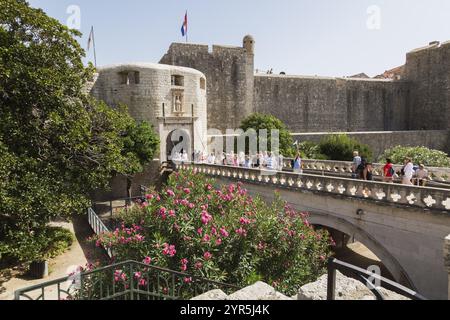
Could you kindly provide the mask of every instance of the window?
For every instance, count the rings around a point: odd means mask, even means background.
[[[206,89],[206,80],[203,78],[201,78],[200,81],[200,88],[204,90]]]
[[[172,75],[171,80],[172,87],[173,86],[184,86],[184,77],[179,75]]]
[[[140,72],[136,71],[123,71],[119,73],[120,79],[120,83],[123,85],[130,85],[131,83],[135,84],[139,84],[140,82]]]

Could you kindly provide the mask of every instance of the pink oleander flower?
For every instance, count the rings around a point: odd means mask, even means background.
[[[201,220],[204,225],[210,224],[208,223],[214,218],[206,211],[202,211],[201,216]]]
[[[211,241],[211,237],[207,234],[205,234],[202,240],[203,242],[208,243]]]
[[[205,252],[204,255],[204,259],[206,260],[210,260],[212,258],[212,254],[209,252]]]
[[[189,203],[188,207],[191,209],[195,208],[195,204],[191,203]]]
[[[162,246],[164,246],[164,248],[162,252],[165,255],[171,257],[175,256],[176,252],[175,246],[174,245],[170,245],[166,243]]]
[[[321,261],[325,261],[326,259],[324,255],[322,255],[319,257]]]
[[[175,197],[175,193],[171,190],[169,190],[171,189],[167,190],[167,195],[170,197]]]
[[[219,237],[216,241],[216,245],[219,246],[222,244],[222,239],[220,238]]]
[[[248,218],[242,217],[241,217],[239,221],[240,221],[240,224],[245,225],[246,225],[250,224],[250,220]]]
[[[202,262],[196,262],[194,266],[195,268],[195,269],[199,270],[202,269],[203,265]]]
[[[184,280],[185,283],[191,283],[192,282],[192,278],[190,277],[185,277]]]
[[[180,268],[181,271],[184,272],[187,270],[187,265],[183,264],[182,264]]]
[[[198,235],[202,235],[203,233],[203,228],[199,228],[197,231]]]
[[[147,281],[144,279],[140,279],[139,282],[139,286],[146,286],[147,285]]]
[[[191,192],[192,191],[188,188],[184,188],[183,191],[185,194],[190,194]]]
[[[208,191],[209,191],[213,189],[212,185],[208,184],[207,183],[206,188]]]
[[[215,237],[218,233],[217,230],[214,226],[211,230],[211,232]]]
[[[161,199],[159,195],[158,196],[157,194],[156,199],[158,202],[162,200]]]
[[[142,273],[140,272],[136,272],[135,271],[134,276],[136,279],[140,279],[142,277]]]
[[[223,226],[220,230],[220,234],[224,237],[225,237],[225,238],[229,236],[229,234],[225,228]]]
[[[146,197],[147,200],[152,200],[154,197],[154,195],[152,194],[147,194]]]
[[[242,228],[237,229],[236,232],[238,234],[241,236],[246,237],[247,235],[247,231],[241,227]]]
[[[176,215],[174,210],[169,210],[168,215],[171,217],[175,217]]]
[[[185,199],[182,199],[180,203],[182,204],[180,205],[186,206],[190,203]]]
[[[144,264],[149,265],[152,261],[153,260],[149,257],[146,257],[143,261]]]

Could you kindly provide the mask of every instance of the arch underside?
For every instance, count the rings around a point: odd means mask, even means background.
[[[380,243],[364,230],[344,219],[328,214],[314,212],[310,212],[311,215],[308,221],[313,225],[318,225],[331,228],[344,233],[355,238],[369,249],[379,258],[389,271],[397,282],[413,290],[417,290],[411,279],[395,257],[386,250]]]

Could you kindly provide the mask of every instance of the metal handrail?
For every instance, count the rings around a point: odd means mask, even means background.
[[[385,300],[379,289],[373,285],[373,283],[368,279],[374,279],[379,281],[381,286],[387,289],[398,293],[413,300],[427,300],[427,298],[412,290],[400,284],[379,275],[342,261],[335,258],[329,258],[327,267],[328,271],[327,290],[327,300],[335,300],[336,278],[336,270],[340,270],[342,272],[350,272],[360,281],[376,296],[377,300]]]
[[[178,295],[176,295],[176,280],[180,280],[188,278],[192,279],[191,285],[207,285],[207,288],[216,287],[226,290],[239,290],[238,286],[219,282],[160,267],[149,265],[139,262],[130,260],[113,264],[93,270],[80,273],[78,278],[81,284],[80,288],[73,294],[69,293],[71,288],[65,290],[61,289],[61,284],[72,280],[72,286],[76,277],[72,276],[68,276],[57,279],[15,291],[15,300],[19,300],[24,297],[29,300],[33,300],[29,293],[40,289],[41,294],[35,300],[45,300],[45,289],[57,285],[58,300],[61,299],[61,293],[67,294],[69,298],[78,300],[91,299],[92,295],[93,288],[100,289],[99,300],[110,300],[124,296],[132,298],[134,297],[143,298],[141,295],[148,298],[179,299],[182,288],[189,285],[180,281],[177,283],[182,285],[178,289]],[[110,278],[111,282],[103,280],[102,276],[108,276],[107,272],[113,272],[119,270],[128,271],[127,287],[119,291],[114,282],[114,277]],[[149,275],[153,270],[157,273],[152,277],[156,277],[157,287],[155,291],[155,283],[148,282],[145,286],[146,290],[140,288],[133,274],[138,271],[145,275]],[[171,295],[168,293],[160,292],[160,281],[165,280],[165,284],[169,286],[169,282],[166,278],[161,277],[160,273],[164,273],[170,277],[172,286]],[[99,280],[93,281],[89,277],[99,275]],[[104,291],[105,287],[107,290],[107,295],[103,296]],[[83,284],[87,285],[87,289],[83,289]],[[194,292],[196,292],[197,287],[194,287]],[[109,289],[112,290],[111,294]]]

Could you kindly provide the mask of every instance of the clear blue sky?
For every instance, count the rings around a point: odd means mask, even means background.
[[[434,40],[443,41],[450,40],[450,1],[446,0],[258,0],[126,0],[30,0],[32,7],[39,7],[65,24],[69,16],[66,12],[69,5],[78,5],[81,11],[81,29],[84,37],[80,40],[85,48],[90,28],[94,24],[98,65],[133,61],[158,62],[171,43],[184,41],[180,31],[186,8],[189,13],[189,42],[207,44],[241,45],[243,36],[250,33],[255,37],[256,45],[255,68],[262,70],[273,68],[275,72],[285,71],[289,74],[334,76],[344,76],[364,72],[373,76],[404,63],[406,51],[423,46]],[[373,5],[378,6],[381,19],[376,19],[377,15],[367,13],[368,8]],[[380,21],[379,28],[369,29],[366,22]]]

